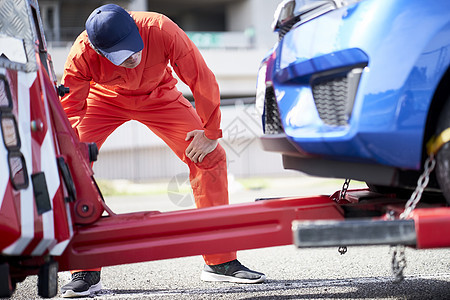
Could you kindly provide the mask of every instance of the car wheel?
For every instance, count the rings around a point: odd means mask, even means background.
[[[442,192],[448,204],[450,204],[450,142],[443,145],[436,155],[436,177]],[[436,131],[436,135],[439,135],[443,131],[448,128],[450,128],[450,97],[446,103],[439,117]]]

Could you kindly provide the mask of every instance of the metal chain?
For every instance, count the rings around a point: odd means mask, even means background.
[[[392,269],[394,276],[394,282],[397,283],[401,282],[404,278],[404,276],[403,272],[406,267],[405,245],[398,245],[392,247],[392,261],[391,263]]]
[[[350,179],[346,179],[342,187],[340,195],[340,200],[345,198],[346,194],[348,190],[349,185],[351,180]]]
[[[419,177],[415,191],[412,194],[410,198],[407,202],[405,206],[405,210],[400,214],[399,219],[406,219],[415,208],[419,201],[421,200],[422,194],[424,190],[428,184],[429,180],[429,176],[434,169],[436,164],[433,153],[430,155],[425,162],[424,173]]]
[[[421,199],[423,192],[429,182],[429,177],[431,173],[434,170],[436,163],[433,152],[426,160],[424,166],[424,171],[418,180],[416,189],[415,189],[410,198],[405,205],[404,211],[400,214],[399,219],[405,219],[410,216],[411,212],[414,210],[418,203]],[[403,272],[406,267],[405,245],[397,245],[391,247],[392,251],[392,261],[391,265],[394,276],[395,277],[394,282],[398,283],[401,282],[404,278]]]
[[[345,199],[346,194],[348,190],[349,186],[351,180],[350,179],[346,179],[342,187],[340,194],[340,196],[339,200]],[[338,252],[342,255],[344,255],[347,251],[347,246],[341,246],[338,248]]]

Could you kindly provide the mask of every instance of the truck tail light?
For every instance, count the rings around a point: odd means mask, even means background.
[[[11,151],[18,150],[20,149],[20,140],[18,135],[17,124],[13,115],[8,113],[3,113],[1,117],[1,127],[4,143],[7,149]]]
[[[8,161],[10,173],[10,177],[13,187],[17,190],[27,188],[29,183],[27,170],[24,157],[19,151],[13,151],[8,153]]]
[[[0,76],[0,121],[2,136],[5,147],[8,152],[7,158],[10,175],[10,179],[14,188],[17,190],[27,188],[29,184],[29,181],[27,169],[24,157],[20,150],[21,146],[20,136],[16,119],[12,111],[12,98],[7,79],[3,76]]]

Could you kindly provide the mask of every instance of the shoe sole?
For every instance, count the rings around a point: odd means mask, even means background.
[[[72,290],[68,290],[63,293],[62,296],[64,298],[73,298],[85,296],[89,296],[90,294],[101,290],[102,289],[102,285],[100,281],[99,283],[96,284],[91,286],[89,289],[89,290],[81,292],[76,292]]]
[[[241,283],[245,283],[249,284],[258,283],[265,281],[266,277],[267,276],[263,275],[260,277],[255,279],[251,279],[241,278],[230,276],[213,273],[205,271],[202,271],[201,275],[201,279],[202,281],[215,282],[224,282]]]

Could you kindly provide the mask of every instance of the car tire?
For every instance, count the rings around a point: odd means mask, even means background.
[[[441,147],[436,156],[436,177],[442,192],[448,204],[450,204],[450,141]],[[446,129],[450,127],[450,96],[443,108],[439,117],[436,130],[436,136]]]

